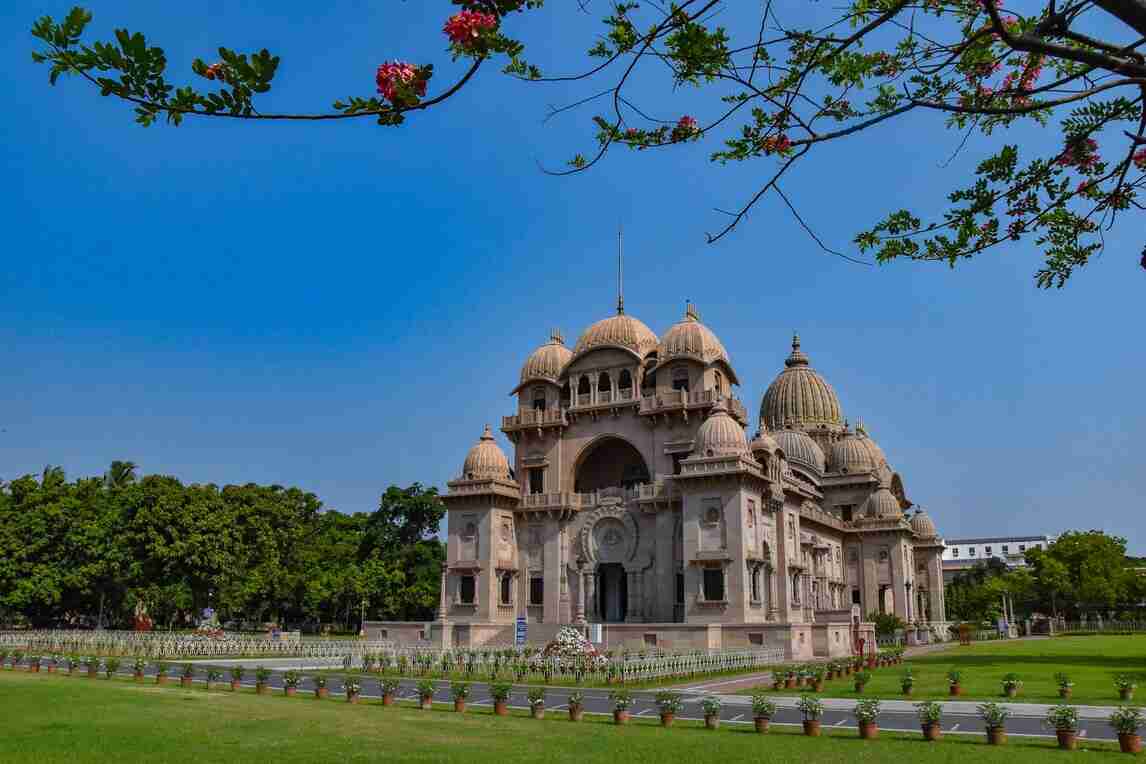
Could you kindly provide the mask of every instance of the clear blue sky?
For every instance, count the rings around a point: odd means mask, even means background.
[[[1146,552],[1143,383],[1145,367],[1139,316],[1146,280],[1136,266],[1142,218],[1108,236],[1107,253],[1062,291],[1042,292],[1032,286],[1039,254],[1026,243],[956,268],[906,263],[877,268],[857,267],[821,253],[776,202],[767,202],[727,241],[708,247],[702,235],[720,222],[711,208],[735,206],[764,174],[764,164],[722,169],[705,161],[710,145],[636,156],[622,153],[590,173],[560,180],[538,171],[591,147],[590,111],[542,124],[547,107],[589,91],[515,83],[491,72],[449,104],[394,131],[369,124],[244,126],[196,120],[179,129],[135,127],[128,110],[71,80],[49,89],[46,69],[31,64],[29,26],[36,15],[66,13],[67,2],[16,0],[0,7],[5,117],[0,215],[5,233],[0,301],[0,477],[9,478],[59,463],[72,475],[98,474],[115,458],[189,481],[282,483],[310,489],[339,511],[370,510],[387,484],[418,481],[444,487],[485,424],[507,414],[521,361],[557,325],[569,339],[613,309],[615,232],[619,222],[626,230],[627,310],[663,333],[691,298],[731,352],[745,404],[754,412],[798,328],[814,364],[837,389],[848,418],[863,420],[946,536],[1052,532],[1094,526],[1129,537],[1132,551]],[[433,59],[444,79],[451,70],[440,30],[448,2],[304,3],[264,0],[186,4],[93,0],[95,34],[129,23],[164,46],[177,76],[222,43],[240,50],[268,46],[285,58],[266,109],[321,108],[338,96],[372,93],[375,65],[387,58]],[[986,145],[972,140],[965,155],[944,168],[957,140],[930,117],[894,125],[823,153],[786,187],[825,239],[840,245],[886,210],[910,204],[931,212]],[[514,22],[546,68],[572,69],[593,27],[569,2],[555,2],[528,22]],[[649,102],[662,116],[692,109],[661,98]]]

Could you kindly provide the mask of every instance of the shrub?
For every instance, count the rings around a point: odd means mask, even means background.
[[[568,695],[568,705],[575,707],[583,706],[584,696],[584,692],[577,690]]]
[[[615,711],[626,711],[632,703],[632,697],[630,691],[623,690],[616,690],[610,693],[609,698],[613,705]]]
[[[246,669],[241,665],[236,665],[231,667],[230,672],[231,679],[234,681],[241,681],[244,677]]]
[[[1077,709],[1068,705],[1056,705],[1049,709],[1046,715],[1045,723],[1057,731],[1077,731],[1079,727],[1079,719]]]
[[[776,705],[765,692],[757,692],[752,693],[752,700],[753,716],[757,718],[766,718],[771,719],[774,715],[776,711]]]
[[[348,676],[343,679],[344,692],[349,696],[359,694],[361,690],[361,680],[356,676]]]
[[[156,664],[156,676],[167,676],[169,672],[168,664],[162,661],[158,661]]]
[[[269,680],[272,674],[271,670],[259,665],[255,670],[256,679],[257,683],[264,684]]]
[[[936,701],[924,701],[915,705],[918,717],[922,724],[934,724],[941,722],[942,712],[942,704]]]
[[[719,714],[722,708],[722,704],[719,698],[714,696],[703,698],[701,702],[702,707],[706,715],[712,715]]]
[[[962,677],[962,672],[958,670],[950,670],[947,674],[947,679],[950,685],[960,685]]]
[[[301,676],[299,672],[295,670],[289,670],[284,673],[283,685],[288,688],[297,688],[301,682]]]
[[[434,693],[436,688],[434,682],[428,679],[422,679],[415,685],[420,698],[431,697]]]
[[[380,681],[380,688],[383,695],[394,695],[400,690],[400,681],[396,678],[388,678]]]
[[[866,685],[871,680],[872,672],[866,671],[861,671],[855,674],[853,678],[856,685]]]
[[[512,685],[508,683],[500,682],[490,684],[490,693],[492,698],[496,701],[503,702],[508,701],[512,691]]]
[[[546,692],[544,688],[540,687],[533,687],[528,690],[527,695],[528,700],[531,707],[545,707],[545,698]]]
[[[914,681],[912,670],[909,668],[903,672],[901,679],[901,687],[906,688],[913,687]]]
[[[1005,675],[1002,679],[1002,685],[1005,690],[1017,689],[1021,687],[1023,683],[1020,677],[1017,673],[1011,672]]]
[[[1067,674],[1060,672],[1055,674],[1055,679],[1057,686],[1061,689],[1068,689],[1073,687],[1073,683]]]
[[[824,706],[822,702],[813,696],[806,695],[802,695],[796,705],[801,712],[805,721],[820,719],[824,712]]]
[[[145,659],[141,657],[137,657],[133,662],[133,672],[142,674],[146,668],[147,663]]]
[[[118,671],[122,662],[118,657],[110,657],[106,659],[104,666],[106,675],[108,679],[112,678]]]
[[[206,673],[207,681],[208,685],[213,682],[218,682],[223,677],[223,672],[219,669],[215,667],[210,667]]]
[[[1108,718],[1109,725],[1120,735],[1133,735],[1138,733],[1138,730],[1142,723],[1141,711],[1137,707],[1127,706],[1121,706],[1112,712]]]
[[[880,713],[880,702],[876,699],[864,699],[857,702],[852,712],[860,724],[875,724]]]
[[[978,705],[977,709],[979,714],[988,729],[1004,728],[1006,719],[1010,717],[1010,710],[1005,706],[992,702],[989,702]]]
[[[452,682],[450,688],[452,696],[454,700],[465,700],[470,695],[470,684],[467,682]]]
[[[183,663],[181,670],[181,677],[185,679],[191,679],[194,677],[195,669],[194,664],[190,663]]]
[[[656,702],[662,714],[674,714],[680,711],[683,704],[680,693],[672,691],[661,691],[656,694]]]
[[[322,689],[326,687],[328,683],[328,679],[324,674],[318,674],[313,677],[313,682],[316,689]]]
[[[1136,683],[1131,675],[1123,674],[1115,676],[1114,683],[1117,689],[1122,690],[1132,690],[1136,689]]]

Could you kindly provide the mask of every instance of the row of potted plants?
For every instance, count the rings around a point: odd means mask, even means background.
[[[859,692],[870,679],[872,669],[903,663],[904,648],[888,648],[876,654],[834,660],[824,663],[816,663],[774,668],[773,673],[773,690],[807,688],[815,692],[823,691],[825,681],[854,675],[854,681]]]

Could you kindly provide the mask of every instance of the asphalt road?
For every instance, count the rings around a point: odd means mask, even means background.
[[[1015,706],[1016,713],[1007,721],[1007,735],[1055,738],[1054,730],[1044,725],[1042,715],[1020,715],[1019,706]],[[944,711],[941,727],[944,734],[985,735],[982,720],[974,713]],[[753,724],[750,697],[722,695],[721,724]],[[880,729],[886,731],[920,733],[920,726],[914,711],[884,709],[878,720]],[[586,713],[611,715],[613,708],[607,688],[583,689],[583,706]],[[635,718],[658,719],[655,691],[634,691],[630,713]],[[1116,740],[1116,734],[1103,719],[1082,718],[1079,734],[1082,739]],[[683,707],[676,719],[703,721],[703,711],[699,701],[710,694],[682,690]],[[849,711],[828,708],[821,719],[823,729],[856,729],[856,721]],[[774,698],[779,707],[771,724],[799,725],[803,721],[800,712],[793,707],[782,707],[792,699]],[[469,707],[492,707],[493,702],[487,682],[470,682]],[[546,708],[552,714],[568,710],[569,688],[547,689]],[[377,700],[381,696],[378,675],[363,674],[361,698]],[[418,702],[417,679],[404,679],[397,697],[403,701]],[[515,686],[508,703],[511,708],[528,709],[527,687]],[[452,705],[449,681],[435,681],[434,702]],[[333,674],[328,676],[327,686],[332,697],[344,694],[340,676]],[[283,672],[274,670],[267,684],[280,693],[283,686]],[[251,661],[241,685],[246,688],[254,688],[253,666]],[[299,688],[299,695],[313,693],[313,681],[305,676]],[[180,664],[171,663],[169,684],[178,685]],[[196,686],[203,684],[204,664],[198,663]],[[230,678],[225,668],[221,685],[229,684]],[[153,681],[154,667],[147,668],[148,681]],[[130,668],[119,673],[130,675]]]

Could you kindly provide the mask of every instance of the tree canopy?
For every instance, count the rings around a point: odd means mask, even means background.
[[[348,514],[324,510],[317,496],[296,488],[254,485],[186,485],[172,477],[151,474],[137,480],[132,462],[114,462],[104,477],[68,481],[60,468],[47,468],[41,477],[25,476],[0,487],[0,617],[19,615],[35,623],[95,622],[129,627],[140,604],[158,625],[194,625],[196,614],[209,605],[223,618],[249,622],[336,623],[345,628],[357,621],[365,602],[367,617],[404,620],[431,619],[437,605],[443,547],[435,536],[445,510],[434,489],[415,484],[406,488],[391,487],[383,494],[377,512]]]
[[[504,73],[531,83],[580,82],[587,92],[555,113],[595,108],[592,151],[576,152],[559,174],[585,172],[618,148],[654,153],[703,140],[715,164],[753,162],[760,178],[738,209],[728,210],[708,241],[721,240],[765,195],[777,195],[818,246],[855,262],[887,262],[900,258],[955,263],[1015,241],[1030,240],[1045,253],[1035,281],[1041,287],[1059,287],[1104,248],[1104,235],[1125,214],[1135,214],[1130,230],[1141,231],[1139,192],[1146,180],[1146,8],[1145,0],[1025,0],[854,0],[831,12],[810,2],[793,9],[764,0],[750,18],[725,27],[729,6],[720,0],[680,0],[674,3],[615,1],[600,11],[578,2],[579,11],[600,13],[602,32],[587,44],[583,69],[549,75],[512,33],[518,14],[542,12],[543,0],[451,0],[458,12],[444,18],[450,4],[442,2],[446,53],[465,64],[456,80],[438,86],[431,52],[420,62],[383,61],[374,73],[375,94],[338,97],[328,110],[270,114],[257,108],[258,96],[270,90],[282,59],[265,49],[244,54],[221,46],[213,63],[197,58],[186,67],[187,81],[169,79],[166,54],[138,31],[116,30],[114,41],[84,41],[91,13],[77,6],[64,19],[40,18],[31,30],[41,43],[33,59],[49,65],[53,85],[61,74],[77,75],[106,95],[131,103],[138,123],[181,125],[188,117],[259,121],[297,120],[328,123],[363,117],[394,128],[418,113],[442,106],[462,88],[474,86],[486,61],[500,61]],[[934,128],[984,136],[989,146],[973,173],[954,184],[940,215],[898,208],[855,234],[847,248],[834,245],[809,225],[781,186],[814,152],[914,114],[935,114]],[[1046,127],[1047,140],[1034,145],[1001,139],[1007,128],[1023,122]],[[704,113],[696,117],[673,108],[684,88],[697,91]],[[651,103],[641,102],[633,93],[636,80],[654,82]],[[1139,263],[1146,269],[1146,245]]]

